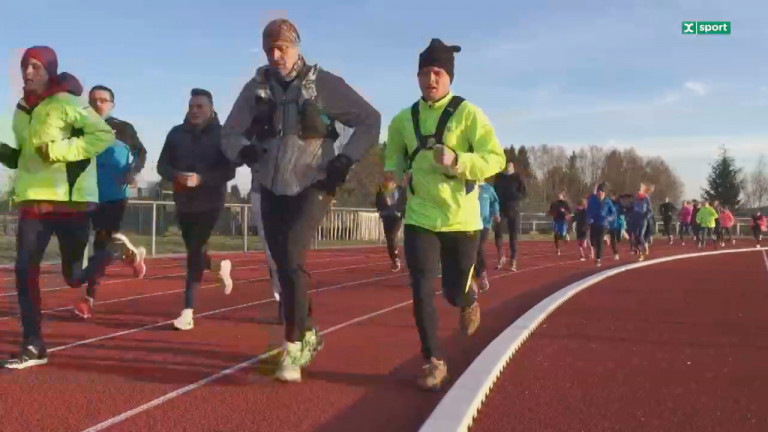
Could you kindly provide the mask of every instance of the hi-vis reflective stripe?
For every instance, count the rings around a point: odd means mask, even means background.
[[[471,287],[474,274],[475,264],[473,264],[468,274],[468,278],[464,293],[467,293]]]

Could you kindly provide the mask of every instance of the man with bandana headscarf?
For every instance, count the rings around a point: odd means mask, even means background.
[[[473,277],[482,227],[478,183],[504,169],[505,157],[492,125],[481,109],[451,92],[450,86],[454,77],[454,55],[461,47],[445,45],[440,39],[433,39],[430,44],[419,56],[418,79],[422,97],[412,105],[395,116],[389,127],[385,159],[385,179],[408,171],[408,196],[404,224],[404,251],[412,285],[414,314],[421,342],[421,350],[425,363],[417,385],[426,390],[439,390],[447,380],[447,367],[439,348],[437,333],[437,313],[434,303],[434,283],[442,263],[442,293],[451,305],[460,309],[459,320],[461,330],[466,335],[472,335],[480,324],[480,307],[477,300],[477,286]]]
[[[277,270],[285,331],[285,340],[276,378],[288,382],[301,382],[301,368],[308,364],[322,345],[317,329],[311,324],[307,274],[304,265],[306,252],[339,187],[344,183],[350,168],[378,143],[380,131],[380,114],[341,78],[315,65],[309,64],[301,54],[299,33],[294,24],[284,18],[270,21],[263,31],[263,48],[269,64],[259,68],[254,77],[245,84],[222,129],[222,145],[225,153],[234,163],[250,165],[252,172],[252,189],[260,195],[262,217],[266,242]],[[335,144],[339,137],[337,123],[355,129],[337,154]]]

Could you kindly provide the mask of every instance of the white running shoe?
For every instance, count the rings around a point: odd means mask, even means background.
[[[178,330],[190,330],[194,328],[193,309],[184,309],[181,314],[173,323],[174,328]]]
[[[219,275],[220,283],[224,290],[225,295],[229,295],[231,292],[233,287],[233,283],[231,277],[231,273],[232,265],[230,260],[223,260],[220,264]]]

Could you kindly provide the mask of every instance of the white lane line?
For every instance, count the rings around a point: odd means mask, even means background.
[[[349,256],[330,258],[321,260],[307,261],[307,263],[315,263],[331,261],[338,261],[343,260],[358,259],[359,255],[357,256]],[[147,280],[185,276],[186,272],[180,273],[157,275],[146,277],[140,280]],[[100,286],[122,282],[139,281],[139,279],[131,278],[126,279],[119,279],[100,282]],[[71,289],[69,290],[81,288],[73,288],[66,285],[52,288],[41,289],[41,292],[47,292]],[[245,266],[233,266],[233,270],[242,269],[250,269],[254,268],[267,267],[267,264],[259,264],[261,265]],[[0,297],[16,296],[16,292],[14,291],[0,294]],[[388,255],[385,254],[368,255],[366,258],[375,258]]]
[[[144,298],[186,291],[183,289],[178,289],[134,296],[104,301],[99,301],[95,304],[101,305]],[[362,265],[350,266],[313,271],[313,274],[352,269],[370,267],[387,263],[390,261],[381,261]],[[269,277],[263,277],[254,279],[238,280],[234,281],[234,284],[238,284],[271,280]],[[44,310],[41,313],[46,314],[59,311],[72,310],[73,306],[69,306]],[[206,289],[215,287],[219,287],[219,283],[200,286],[200,289]],[[17,314],[4,317],[0,317],[0,321],[21,317]]]
[[[762,250],[762,256],[763,254],[764,261],[766,265],[766,270],[768,270],[768,256],[765,249]]]
[[[164,403],[168,401],[242,369],[250,366],[262,359],[274,355],[280,351],[280,348],[265,353],[234,366],[216,373],[199,381],[174,391],[105,421],[92,427],[82,432],[94,432],[102,430],[121,422],[127,419]],[[351,320],[337,325],[320,332],[322,336],[348,326],[391,311],[411,304],[414,300],[409,300],[387,308]],[[562,265],[566,265],[581,262],[577,260],[571,261],[561,262],[523,269],[517,272],[499,273],[488,279],[494,279],[516,275],[528,271]],[[439,295],[443,292],[438,290],[435,294]]]
[[[537,304],[514,322],[489,344],[455,382],[419,430],[421,432],[464,432],[468,430],[477,415],[480,408],[499,376],[517,351],[543,321],[560,306],[579,292],[611,276],[630,270],[676,260],[722,254],[748,252],[755,249],[736,249],[671,256],[619,266],[595,274],[562,288]]]
[[[149,329],[155,328],[171,324],[175,320],[170,320],[162,322],[111,334],[56,347],[48,350],[48,352],[55,352],[103,340],[126,335]],[[345,283],[307,291],[311,293],[321,292],[349,286],[407,276],[407,272],[383,277],[378,277]],[[195,315],[195,318],[207,316],[244,308],[265,303],[274,302],[275,298],[269,298],[235,306],[219,309]]]

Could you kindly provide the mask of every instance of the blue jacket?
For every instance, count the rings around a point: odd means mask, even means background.
[[[597,224],[609,227],[617,215],[616,210],[611,200],[607,197],[601,202],[595,193],[588,198],[587,211],[587,217],[590,224]]]
[[[609,228],[614,231],[622,232],[626,230],[627,228],[626,216],[622,214],[617,213],[617,217],[614,218],[610,224]]]
[[[480,202],[481,216],[484,228],[492,228],[492,218],[499,215],[499,200],[497,195],[492,186],[486,183],[481,183],[479,189],[479,198]]]
[[[127,198],[127,194],[128,186],[125,181],[126,177],[131,170],[136,159],[136,155],[132,153],[128,145],[121,140],[115,140],[113,144],[97,156],[96,160],[99,195],[99,201],[103,202],[123,200]]]

